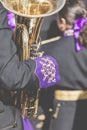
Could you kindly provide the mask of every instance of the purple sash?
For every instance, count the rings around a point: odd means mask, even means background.
[[[34,129],[30,121],[28,121],[30,120],[26,118],[22,118],[23,120],[23,122],[24,130],[34,130]]]

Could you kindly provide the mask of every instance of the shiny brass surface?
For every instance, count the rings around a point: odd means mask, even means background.
[[[54,93],[54,95],[55,99],[63,101],[76,101],[83,100],[87,99],[87,90],[83,91],[85,90],[56,90]]]
[[[44,17],[55,14],[56,13],[60,10],[61,10],[61,9],[64,5],[66,1],[67,0],[0,0],[5,7],[6,8],[12,12],[16,13],[14,14],[20,15],[26,17]]]

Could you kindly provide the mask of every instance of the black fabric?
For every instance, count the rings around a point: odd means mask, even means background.
[[[43,45],[42,44],[41,50],[45,51],[44,52],[44,55],[50,55],[54,57],[57,61],[59,66],[60,82],[59,83],[56,87],[60,89],[72,89],[74,90],[79,89],[83,89],[83,90],[87,89],[87,49],[84,48],[82,51],[78,52],[76,51],[74,38],[71,36],[67,37],[64,37],[57,41]]]
[[[82,0],[85,2],[86,8],[87,10],[87,0]]]
[[[4,8],[3,7],[0,1],[0,28],[1,30],[4,26],[4,28],[9,28],[7,18],[6,20],[7,16],[6,18],[7,14],[7,10]],[[3,14],[4,14],[4,15],[3,16]]]
[[[59,109],[58,114],[56,119],[52,117],[51,119],[50,126],[50,130],[54,130],[55,127],[55,130],[59,130],[57,129],[62,130],[86,130],[87,128],[87,121],[86,123],[87,119],[87,100],[84,100],[75,102],[71,101],[73,102],[67,102],[55,100],[54,103],[54,113],[56,110],[55,111],[57,104],[60,104],[61,105]]]
[[[18,110],[13,107],[4,105],[1,101],[0,103],[0,130],[5,130],[3,129],[10,130],[23,130],[23,127],[21,115]]]
[[[47,40],[51,38],[53,38],[57,36],[61,36],[61,33],[58,28],[57,23],[57,16],[58,18],[57,14],[54,14],[54,15],[46,17],[45,16],[41,27],[40,33],[40,37],[42,41]]]

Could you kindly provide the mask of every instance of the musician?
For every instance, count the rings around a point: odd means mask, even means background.
[[[51,86],[54,86],[54,84],[58,84],[60,80],[59,74],[57,61],[52,57],[51,56],[47,56],[39,58],[37,58],[34,60],[30,59],[23,62],[21,61],[19,61],[19,59],[16,53],[17,51],[15,44],[12,39],[12,30],[9,28],[7,18],[7,10],[3,7],[1,3],[0,4],[0,90],[0,130],[23,130],[23,129],[28,130],[28,129],[33,130],[33,127],[31,123],[24,116],[22,119],[20,112],[9,103],[11,100],[12,99],[8,98],[9,94],[6,94],[12,90],[19,90],[24,88],[25,87],[29,87],[27,88],[40,86],[40,88],[47,88]],[[5,99],[2,98],[4,97]],[[7,100],[10,99],[9,101]],[[24,122],[24,127],[23,125]],[[2,91],[3,90],[5,91]]]
[[[46,94],[50,96],[52,95],[51,101],[52,103],[52,97],[53,99],[53,109],[49,109],[53,111],[52,114],[51,119],[50,126],[49,130],[86,130],[87,128],[87,79],[87,49],[81,46],[83,45],[87,48],[87,12],[85,8],[84,2],[80,0],[67,0],[67,1],[64,7],[58,14],[57,23],[62,33],[62,37],[58,40],[56,40],[52,42],[48,42],[47,44],[42,45],[41,50],[44,51],[44,55],[50,55],[57,59],[59,66],[60,80],[59,84],[54,87],[49,89],[54,89],[50,92],[49,90]],[[50,103],[50,102],[48,102],[48,107]],[[53,91],[54,94],[52,94],[52,91]]]

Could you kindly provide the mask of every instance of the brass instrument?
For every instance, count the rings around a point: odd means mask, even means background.
[[[33,42],[35,42],[37,45],[38,46],[40,42],[39,36],[40,30],[44,17],[55,14],[56,13],[63,7],[66,1],[67,0],[0,0],[4,7],[8,10],[14,13],[15,14],[16,22],[16,27],[13,33],[14,34],[13,37],[17,47],[18,51],[18,55],[20,60],[26,60],[30,58],[30,49]],[[11,97],[14,99],[15,103],[14,101],[15,106],[16,106],[20,109],[23,116],[31,117],[31,116],[35,117],[37,116],[38,102],[39,92],[40,90],[38,85],[38,89],[36,89],[28,91],[27,88],[24,89],[20,91],[11,92]]]

